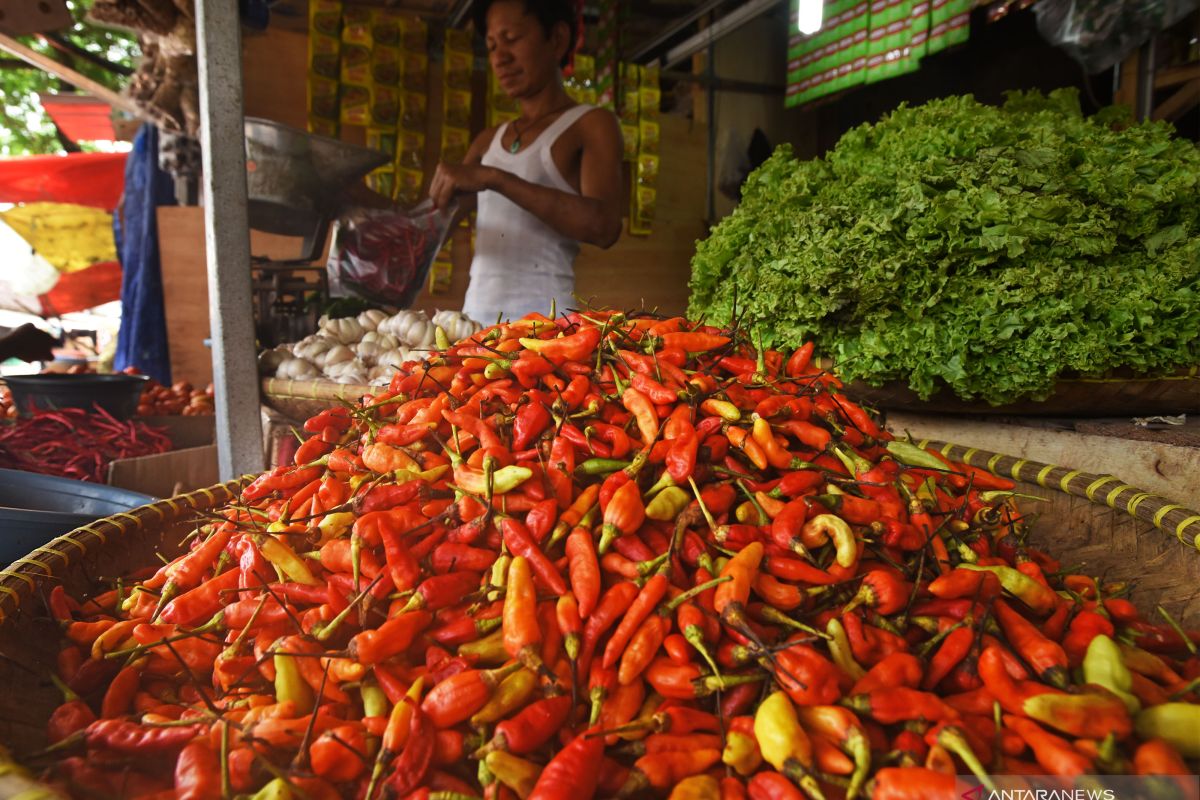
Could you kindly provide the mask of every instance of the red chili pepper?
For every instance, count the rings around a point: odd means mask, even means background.
[[[595,793],[599,779],[605,740],[601,737],[590,737],[586,731],[576,737],[554,756],[542,771],[533,789],[525,800],[587,800]]]
[[[666,456],[665,462],[668,473],[677,484],[683,484],[694,473],[699,449],[699,438],[693,430],[688,430],[674,439]]]
[[[589,615],[584,629],[583,644],[580,659],[580,668],[586,670],[590,664],[592,656],[602,635],[617,622],[639,595],[639,589],[633,582],[623,581],[612,585],[601,597],[593,613]]]
[[[83,700],[76,698],[60,704],[52,713],[47,723],[47,740],[49,744],[53,745],[80,731],[87,729],[97,718],[95,714]]]
[[[573,706],[570,695],[560,695],[541,699],[527,706],[514,716],[497,724],[489,749],[498,749],[521,755],[530,753],[539,748],[565,725]]]
[[[835,703],[842,694],[841,685],[848,679],[835,664],[811,647],[797,643],[781,651],[775,655],[775,677],[780,686],[797,705],[825,705]]]
[[[631,481],[625,481],[614,493],[604,509],[601,537],[597,549],[600,554],[606,553],[615,539],[620,536],[628,536],[636,533],[645,520],[645,508],[638,485]]]
[[[376,628],[358,633],[351,639],[350,648],[353,657],[364,664],[376,664],[408,649],[415,640],[417,635],[427,627],[432,620],[432,616],[428,611],[418,610],[400,614],[389,619]]]
[[[1044,682],[1064,689],[1067,682],[1068,659],[1063,647],[1043,636],[1036,626],[1028,621],[1004,601],[997,598],[991,606],[1009,642],[1014,649]]]
[[[203,728],[201,724],[164,728],[151,728],[126,719],[100,719],[88,726],[86,730],[87,747],[98,750],[108,750],[119,754],[135,756],[145,756],[179,751],[199,734]]]
[[[578,527],[573,529],[567,538],[565,547],[568,561],[571,589],[579,603],[579,615],[585,619],[590,617],[598,602],[601,586],[599,566],[591,534],[584,528]]]
[[[540,398],[530,397],[530,401],[519,407],[513,425],[513,436],[511,446],[513,450],[521,450],[531,445],[535,439],[548,429],[553,420],[549,410],[544,402]]]
[[[611,668],[617,664],[628,642],[642,622],[650,615],[666,593],[669,583],[666,575],[659,573],[651,577],[630,603],[619,625],[610,638],[603,655],[602,662],[604,667]]]
[[[408,735],[403,750],[393,763],[393,772],[386,785],[398,796],[402,796],[419,787],[432,765],[435,743],[434,726],[424,705],[412,709]]]
[[[558,568],[549,560],[538,546],[527,528],[513,517],[502,517],[499,525],[505,544],[513,554],[528,559],[533,572],[542,580],[554,595],[561,595],[567,591],[567,586]]]
[[[680,332],[664,333],[661,337],[664,348],[677,348],[689,353],[700,353],[722,347],[730,342],[729,337],[713,334],[700,332]]]
[[[896,686],[902,686],[914,689],[920,687],[924,675],[925,669],[920,660],[910,653],[897,652],[889,655],[879,661],[861,678],[855,683],[851,690],[852,695],[865,694],[875,689]]]

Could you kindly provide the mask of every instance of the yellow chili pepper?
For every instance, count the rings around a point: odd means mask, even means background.
[[[754,731],[763,759],[802,788],[814,799],[825,800],[815,778],[810,771],[814,760],[811,741],[799,722],[795,708],[786,693],[777,691],[764,700],[756,712],[754,722]]]
[[[264,558],[284,573],[290,580],[307,585],[317,585],[322,583],[314,575],[306,563],[286,544],[275,536],[266,535],[256,537],[255,541]]]
[[[292,701],[300,714],[307,714],[313,709],[315,701],[311,688],[303,678],[295,661],[295,656],[285,653],[274,653],[273,658],[273,663],[276,675],[274,683],[276,696],[279,702]]]
[[[537,688],[539,683],[538,678],[535,673],[527,669],[521,669],[503,680],[487,703],[470,718],[470,724],[474,727],[496,722],[511,715],[515,711],[524,706]]]
[[[1142,710],[1137,716],[1135,723],[1135,729],[1139,737],[1144,740],[1160,738],[1175,747],[1178,752],[1186,758],[1200,758],[1200,738],[1197,734],[1200,729],[1200,705],[1180,702],[1169,702]]]

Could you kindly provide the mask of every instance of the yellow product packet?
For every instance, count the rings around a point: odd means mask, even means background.
[[[473,55],[472,36],[470,32],[464,29],[448,28],[445,32],[445,50],[469,55]]]
[[[620,126],[623,140],[623,159],[632,162],[636,157],[639,151],[639,144],[638,140],[639,130],[637,124],[627,124],[622,122]]]
[[[370,29],[374,47],[382,47],[399,48],[401,43],[401,15],[394,11],[386,9],[372,9],[370,15]]]
[[[647,120],[641,120],[638,125],[639,139],[640,137],[639,148],[640,152],[655,154],[659,153],[660,131],[660,126],[658,122]]]
[[[396,199],[406,204],[414,204],[421,198],[424,182],[424,173],[419,170],[401,168],[396,174]]]
[[[371,124],[378,127],[385,127],[394,130],[399,118],[401,102],[401,94],[399,89],[395,87],[376,85],[371,89]]]
[[[639,185],[652,186],[656,183],[659,171],[659,156],[647,153],[639,153],[637,160],[637,180]]]
[[[473,65],[473,56],[469,53],[446,50],[444,64],[445,74],[445,85],[450,88],[469,91],[471,87],[471,77]]]
[[[399,48],[376,45],[371,53],[371,73],[374,83],[394,87],[399,85],[402,68],[402,54]]]
[[[339,38],[343,12],[343,3],[339,0],[310,0],[308,4],[310,27],[310,39],[312,35],[323,37]]]
[[[337,121],[336,117],[332,119],[318,117],[309,115],[307,122],[307,128],[310,133],[331,138],[338,138],[340,131],[340,127]]]
[[[344,9],[342,20],[341,38],[344,44],[355,44],[364,46],[369,50],[373,42],[371,33],[372,13],[370,9],[358,6],[351,6]]]
[[[371,56],[369,47],[355,43],[343,43],[341,54],[341,64],[340,77],[341,83],[355,86],[368,87],[372,84],[371,73]]]
[[[337,80],[324,77],[310,75],[308,83],[308,106],[307,110],[310,116],[336,121],[339,115],[339,86]]]
[[[640,73],[640,86],[647,87],[660,88],[660,65],[656,63],[651,65],[642,65]]]
[[[402,75],[402,85],[405,90],[426,93],[428,89],[428,56],[423,53],[416,53],[405,51]]]
[[[643,85],[639,91],[639,113],[641,119],[657,120],[659,116],[661,103],[661,90],[656,87]]]
[[[314,34],[309,37],[309,66],[310,74],[337,80],[339,75],[341,43],[337,38]]]
[[[577,82],[586,88],[595,83],[596,77],[595,60],[594,56],[583,54],[576,54],[574,58],[574,69],[573,76]]]
[[[390,198],[394,196],[395,192],[395,184],[396,178],[395,173],[391,167],[382,167],[369,174],[366,179],[367,186],[373,191]]]
[[[442,131],[442,159],[447,162],[456,164],[460,163],[465,159],[470,143],[470,133],[468,129],[443,126]]]
[[[469,128],[471,120],[472,93],[468,90],[447,89],[444,99],[444,124],[455,128]]]
[[[366,143],[369,148],[394,156],[397,151],[398,138],[395,130],[390,128],[368,127],[366,137]]]
[[[427,126],[427,105],[428,99],[426,94],[419,92],[403,92],[401,106],[401,126],[407,130],[424,133]]]
[[[428,26],[421,18],[410,15],[401,16],[400,25],[401,47],[408,52],[425,55],[428,48]]]
[[[360,125],[366,125],[371,121],[370,108],[371,92],[366,86],[348,85],[342,85],[340,95],[340,112],[339,119],[343,124]]]
[[[425,166],[425,160],[426,138],[424,134],[406,130],[402,130],[399,134],[399,150],[397,158],[397,164],[402,167],[419,170],[423,170]]]

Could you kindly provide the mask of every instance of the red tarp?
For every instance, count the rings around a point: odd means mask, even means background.
[[[120,298],[122,276],[121,265],[116,261],[106,261],[93,264],[81,270],[61,274],[58,280],[48,293],[39,296],[43,316],[59,316],[63,314],[86,310]]]
[[[115,208],[123,191],[124,173],[126,153],[72,153],[64,156],[31,156],[0,159],[0,202],[10,203],[43,201],[80,204],[111,210]]]
[[[115,135],[112,123],[112,109],[109,104],[87,96],[39,94],[39,99],[43,107],[66,137],[74,141],[115,140]]]

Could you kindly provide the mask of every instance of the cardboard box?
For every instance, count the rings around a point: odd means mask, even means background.
[[[165,428],[175,449],[165,453],[117,460],[110,463],[107,483],[113,486],[140,492],[157,497],[170,497],[215,484],[219,481],[217,448],[215,444],[215,418],[211,416],[138,417],[141,422]]]
[[[216,484],[219,480],[217,446],[213,444],[140,457],[116,460],[110,463],[107,483],[113,486],[143,493],[157,497],[166,498]]]

